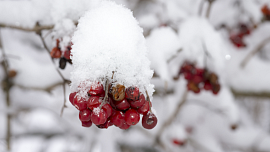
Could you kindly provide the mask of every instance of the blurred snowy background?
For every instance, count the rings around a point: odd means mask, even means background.
[[[123,5],[132,10],[135,17],[143,29],[152,69],[156,72],[151,81],[155,86],[155,92],[153,98],[153,106],[157,112],[158,122],[157,126],[151,130],[145,130],[140,123],[126,130],[113,127],[102,130],[93,125],[90,129],[82,127],[78,115],[79,111],[68,101],[64,104],[64,98],[68,99],[70,91],[69,82],[72,65],[68,63],[64,70],[59,68],[59,58],[52,61],[49,52],[56,44],[56,39],[61,39],[60,46],[65,47],[70,41],[78,23],[79,18],[87,11],[95,8],[98,0],[0,0],[0,79],[1,83],[0,96],[0,152],[10,151],[15,152],[160,152],[164,151],[175,152],[270,152],[270,28],[270,9],[267,16],[267,7],[270,8],[270,0],[114,0],[119,4]],[[187,82],[182,75],[175,80],[180,68],[185,61],[193,62],[198,68],[205,68],[217,74],[221,88],[217,95],[202,89],[199,94],[187,90]]]

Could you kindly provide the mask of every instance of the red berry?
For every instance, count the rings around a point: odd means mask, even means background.
[[[64,55],[64,59],[65,57],[68,61],[70,58],[70,50],[65,50]]]
[[[57,47],[55,47],[51,50],[50,54],[52,58],[60,58],[62,54],[61,50]]]
[[[108,104],[104,104],[102,107],[102,108],[106,113],[108,118],[109,117],[113,114],[112,113],[113,109],[112,108],[110,105],[111,104],[106,103]]]
[[[130,106],[129,102],[125,99],[121,101],[114,101],[114,103],[115,105],[118,110],[125,110],[129,108]]]
[[[146,129],[151,129],[155,127],[157,123],[157,120],[156,116],[152,113],[148,113],[148,114],[143,116],[142,121],[142,126]]]
[[[192,72],[192,71],[194,68],[192,64],[188,62],[184,62],[181,69],[182,72]]]
[[[74,93],[70,93],[69,97],[69,101],[70,101],[72,105],[74,105],[73,101],[74,103],[74,97],[76,96],[76,92],[72,92]]]
[[[192,80],[195,84],[198,84],[202,82],[203,81],[203,77],[198,75],[195,75]]]
[[[176,139],[173,139],[173,143],[177,145],[182,146],[185,144],[185,141],[180,140]]]
[[[246,47],[246,44],[244,43],[242,37],[243,39],[243,35],[241,34],[237,34],[235,35],[231,35],[230,38],[231,42],[237,47],[239,48],[244,47]]]
[[[109,118],[104,124],[98,125],[96,126],[101,129],[106,129],[110,126],[112,125],[111,120]]]
[[[128,125],[135,125],[139,122],[140,118],[140,114],[135,110],[133,109],[129,109],[131,110],[126,111],[125,116],[125,120]]]
[[[119,111],[116,111],[112,117],[111,120],[114,125],[118,127],[121,127],[125,122],[125,114],[124,116],[123,112]]]
[[[105,123],[107,119],[107,115],[105,111],[103,109],[95,108],[94,109],[91,115],[91,120],[94,124],[98,125],[103,124]]]
[[[125,94],[125,98],[131,100],[135,100],[133,101],[138,100],[139,100],[140,94],[139,89],[136,87],[130,87],[126,89]]]
[[[87,101],[81,97],[81,98],[78,96],[76,96],[73,101],[74,106],[79,110],[81,111],[85,109],[87,109]]]
[[[85,127],[91,127],[92,125],[92,121],[90,120],[88,121],[82,121],[82,126]]]
[[[212,90],[212,86],[210,82],[208,81],[207,80],[204,84],[204,89],[207,90]]]
[[[216,85],[212,85],[212,91],[214,95],[215,93],[215,95],[219,93],[217,92],[219,92],[221,87],[220,86],[219,84],[214,84]]]
[[[92,96],[88,99],[87,106],[88,108],[92,110],[95,108],[96,108],[101,104],[101,100],[99,96]]]
[[[120,127],[118,128],[126,130],[127,129],[131,126],[126,123],[122,123],[124,124]]]
[[[95,83],[94,82],[91,86],[89,91],[87,92],[91,95],[95,95],[102,94],[104,90],[103,89],[103,85],[99,82]]]
[[[108,101],[112,108],[116,109],[116,107],[112,98],[110,97],[109,96]]]
[[[130,106],[133,108],[137,109],[141,107],[142,105],[143,107],[143,105],[146,101],[144,96],[145,95],[141,94],[139,100],[133,101],[135,100],[129,100]]]
[[[81,111],[80,111],[79,115],[79,119],[82,121],[89,121],[91,118],[91,114],[92,112],[90,110],[86,109]]]
[[[148,113],[149,109],[149,103],[150,102],[146,101],[143,106],[142,106],[138,109],[137,110],[138,113],[141,114],[146,115]]]
[[[193,76],[193,74],[188,72],[185,72],[184,74],[184,78],[187,80],[192,80]]]
[[[205,69],[204,71],[204,69],[196,68],[196,75],[203,76],[204,74]]]

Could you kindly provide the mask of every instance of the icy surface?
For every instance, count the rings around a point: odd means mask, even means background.
[[[105,85],[106,78],[111,79],[113,71],[114,73],[112,82],[114,82],[125,85],[125,87],[136,86],[139,88],[142,93],[145,93],[145,87],[151,97],[154,90],[153,89],[153,85],[150,84],[150,80],[154,72],[150,68],[150,62],[146,56],[147,54],[147,50],[145,44],[145,40],[142,34],[142,30],[138,25],[138,23],[133,16],[131,11],[124,7],[116,4],[113,2],[102,2],[98,7],[91,10],[84,15],[80,20],[76,31],[72,40],[73,44],[72,49],[74,70],[71,74],[71,82],[72,80],[71,89],[73,92],[78,90],[79,83],[85,83],[80,89],[82,98],[87,96],[87,95],[85,90],[89,89],[91,83],[98,81]]]

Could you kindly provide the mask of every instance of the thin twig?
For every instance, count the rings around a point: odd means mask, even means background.
[[[102,107],[106,102],[108,98],[108,92],[109,86],[109,82],[108,78],[106,78],[105,89],[105,96],[103,100],[103,101],[99,107],[101,110]]]
[[[39,32],[43,30],[49,30],[54,28],[54,25],[43,26],[37,25],[35,27],[31,28],[25,28],[18,26],[8,25],[4,24],[0,24],[0,27],[5,28],[11,28],[20,30],[24,31],[33,32]]]
[[[209,18],[212,5],[215,0],[208,0],[209,3],[206,14],[206,18]]]
[[[51,93],[52,90],[56,87],[63,84],[63,82],[58,82],[56,83],[51,85],[44,88],[36,87],[27,87],[20,84],[14,84],[14,86],[16,86],[22,89],[33,90],[44,91],[50,93]]]
[[[175,54],[168,59],[167,62],[167,63],[171,62],[174,58],[176,58],[179,53],[184,49],[181,48],[177,50],[176,54]]]
[[[255,54],[261,50],[262,50],[263,47],[269,42],[270,42],[270,37],[269,37],[265,39],[254,48],[255,49],[251,51],[243,60],[240,65],[242,69],[243,68],[244,68],[249,61]]]
[[[175,110],[172,115],[168,118],[158,131],[156,136],[156,140],[155,144],[157,144],[161,145],[161,147],[165,149],[165,145],[163,144],[162,143],[160,137],[161,139],[161,136],[165,129],[166,128],[170,125],[177,116],[177,115],[186,101],[188,94],[188,90],[184,90],[186,91],[184,92],[182,97]]]
[[[151,107],[150,98],[146,89],[145,89],[147,97],[146,101],[147,100],[149,104],[149,111],[152,113]]]

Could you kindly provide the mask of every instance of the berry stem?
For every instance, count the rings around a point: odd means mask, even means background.
[[[152,113],[150,101],[150,99],[147,91],[145,87],[147,97],[146,101],[147,99],[149,106],[149,111]]]
[[[109,82],[108,78],[106,78],[105,89],[105,96],[100,106],[99,105],[100,110],[105,103],[106,103],[108,96],[108,94]]]

